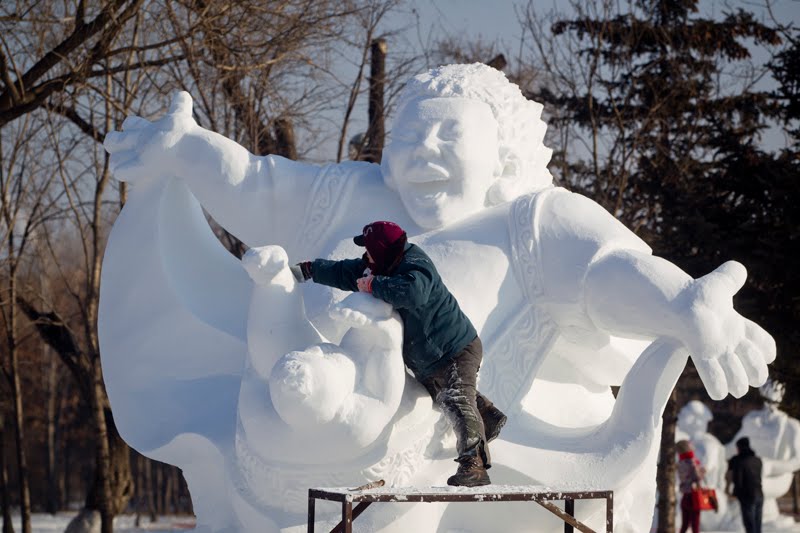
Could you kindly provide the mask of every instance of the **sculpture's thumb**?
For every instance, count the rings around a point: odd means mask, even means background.
[[[174,94],[168,113],[172,115],[182,115],[188,118],[192,118],[192,107],[193,103],[192,98],[188,92],[184,91],[181,91]]]
[[[714,284],[719,286],[730,294],[735,294],[740,290],[746,280],[747,274],[746,268],[739,262],[731,260],[724,263],[708,275],[710,281],[713,280]]]

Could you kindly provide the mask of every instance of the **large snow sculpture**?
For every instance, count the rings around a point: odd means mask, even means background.
[[[192,118],[190,96],[178,94],[166,116],[154,122],[131,116],[105,142],[116,177],[131,182],[130,197],[110,236],[103,269],[100,332],[106,383],[120,432],[141,453],[182,467],[191,488],[200,527],[294,532],[306,523],[306,490],[312,486],[355,486],[380,476],[391,485],[441,485],[453,468],[454,440],[424,391],[398,365],[397,318],[378,303],[310,284],[293,286],[285,265],[314,257],[355,257],[360,253],[350,238],[367,222],[381,219],[397,221],[432,257],[446,283],[480,333],[486,351],[478,387],[510,416],[501,438],[493,444],[493,482],[614,489],[616,531],[639,532],[649,527],[655,495],[654,479],[662,409],[690,353],[713,399],[763,384],[776,351],[771,336],[733,310],[732,297],[745,281],[745,268],[733,261],[696,280],[665,260],[651,255],[650,248],[593,201],[551,185],[540,104],[529,101],[498,71],[478,64],[445,66],[413,78],[404,89],[381,166],[351,162],[318,167],[273,156],[256,157],[232,141],[198,126]],[[495,503],[490,506],[384,504],[355,523],[365,531],[530,531],[561,531],[563,524],[533,506]],[[211,236],[200,206],[254,250],[240,265]],[[578,505],[580,517],[597,527],[605,520],[602,504]],[[336,521],[337,509],[317,509],[321,522]],[[622,384],[616,401],[608,386]]]
[[[800,422],[779,409],[778,406],[784,394],[782,385],[769,380],[759,391],[765,399],[763,408],[750,412],[743,417],[741,428],[727,446],[728,458],[734,456],[737,452],[735,444],[740,437],[748,437],[752,449],[762,460],[762,488],[764,495],[764,505],[762,513],[763,525],[766,530],[791,530],[796,527],[792,516],[780,515],[777,499],[787,493],[791,485],[795,471],[800,470]]]
[[[725,446],[713,435],[708,432],[708,424],[713,418],[711,411],[706,405],[699,401],[694,400],[687,403],[679,412],[676,435],[676,441],[686,439],[691,442],[696,455],[704,467],[706,472],[703,485],[717,489],[719,507],[717,512],[707,512],[701,513],[701,530],[725,530],[733,521],[728,516],[728,500],[725,496],[725,476],[727,469],[727,456]],[[680,516],[680,497],[677,498],[676,516]]]

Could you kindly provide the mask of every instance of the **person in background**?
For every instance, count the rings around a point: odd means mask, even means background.
[[[742,519],[746,533],[761,533],[762,513],[764,498],[762,490],[762,461],[750,447],[749,437],[742,437],[736,441],[737,454],[729,460],[725,492],[730,497],[735,497],[739,501]]]
[[[700,533],[700,518],[701,510],[696,508],[692,496],[693,489],[699,487],[705,475],[705,470],[695,455],[691,443],[687,440],[681,440],[675,444],[679,455],[677,468],[681,498],[680,506],[682,514],[680,533],[684,533],[690,528],[693,533]]]
[[[482,360],[483,348],[476,330],[440,277],[433,263],[420,247],[407,242],[406,232],[394,222],[378,221],[365,226],[361,234],[354,237],[354,243],[367,249],[362,258],[338,261],[319,259],[303,262],[291,267],[296,279],[301,282],[309,280],[344,290],[365,292],[390,304],[399,314],[404,324],[403,361],[430,394],[434,402],[443,412],[452,425],[456,434],[459,468],[446,482],[454,486],[479,486],[491,483],[487,470],[492,465],[487,444],[497,436],[508,418],[476,389],[478,371]]]

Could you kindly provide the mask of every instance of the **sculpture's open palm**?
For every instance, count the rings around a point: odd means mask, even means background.
[[[163,117],[152,122],[137,116],[129,116],[123,123],[123,132],[113,131],[108,133],[104,141],[104,146],[111,156],[111,169],[116,178],[122,181],[133,182],[146,176],[161,175],[175,173],[174,165],[178,160],[175,147],[187,131],[197,126],[192,116],[192,97],[186,92],[179,92],[174,96],[168,111]]]
[[[740,315],[734,308],[732,298],[745,282],[746,268],[738,262],[728,261],[710,273],[689,283],[678,299],[687,307],[686,335],[684,342],[692,357],[699,374],[711,398],[717,400],[724,398],[729,392],[736,397],[742,397],[747,391],[749,386],[759,386],[767,380],[767,365],[775,359],[776,347],[773,338],[757,324]]]

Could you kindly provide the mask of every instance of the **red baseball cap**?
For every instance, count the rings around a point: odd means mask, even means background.
[[[361,234],[354,237],[353,240],[356,245],[366,247],[372,254],[372,248],[385,247],[395,243],[400,238],[405,235],[405,231],[398,225],[392,222],[386,221],[377,221],[364,226]]]
[[[406,232],[395,223],[387,221],[376,221],[365,226],[361,234],[352,238],[355,244],[366,247],[375,264],[377,274],[384,274],[391,270],[392,266],[402,257],[407,239]]]

